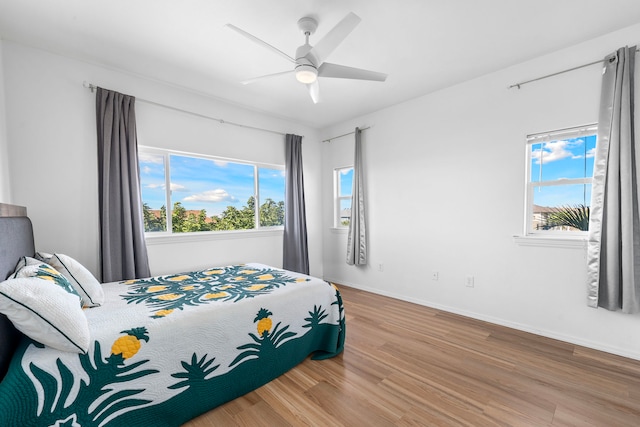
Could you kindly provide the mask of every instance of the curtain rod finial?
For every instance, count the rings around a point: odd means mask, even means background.
[[[91,92],[94,93],[96,86],[92,84],[85,81],[83,81],[83,87],[90,89]]]

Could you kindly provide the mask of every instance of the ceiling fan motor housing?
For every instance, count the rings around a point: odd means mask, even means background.
[[[301,31],[306,35],[310,35],[314,34],[317,28],[318,24],[318,23],[314,18],[310,17],[304,17],[298,20],[298,26]]]
[[[253,82],[260,79],[273,77],[294,72],[297,80],[307,86],[310,95],[314,103],[318,103],[320,99],[317,78],[322,77],[377,81],[385,81],[387,74],[326,62],[327,57],[333,52],[360,22],[362,20],[351,11],[340,21],[312,47],[309,42],[310,35],[314,34],[318,25],[318,21],[309,15],[298,19],[298,26],[305,36],[305,43],[297,48],[295,57],[290,56],[273,46],[245,31],[229,23],[227,26],[256,43],[266,48],[295,64],[294,70],[286,71],[272,74],[246,81],[246,83]]]
[[[304,44],[297,48],[295,57],[297,65],[310,65],[316,68],[319,61],[317,57],[311,51],[312,47],[308,44]]]

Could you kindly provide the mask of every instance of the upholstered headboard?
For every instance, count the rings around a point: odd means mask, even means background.
[[[26,209],[0,203],[0,282],[5,280],[14,269],[21,256],[34,256],[35,252],[33,232],[31,222],[26,215]],[[0,314],[0,380],[4,377],[13,354],[16,348],[21,335],[4,315]]]

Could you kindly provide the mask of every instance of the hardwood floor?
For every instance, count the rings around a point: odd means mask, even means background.
[[[340,287],[347,317],[347,337],[344,354],[332,359],[320,361],[307,360],[286,374],[257,390],[217,408],[184,425],[188,427],[233,426],[571,426],[640,426],[640,362],[515,330],[346,287]]]

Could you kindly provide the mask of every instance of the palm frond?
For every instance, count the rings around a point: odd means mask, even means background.
[[[567,205],[557,208],[549,215],[548,222],[548,228],[565,226],[579,230],[584,231],[588,230],[589,223],[590,207],[582,204],[575,205]]]

